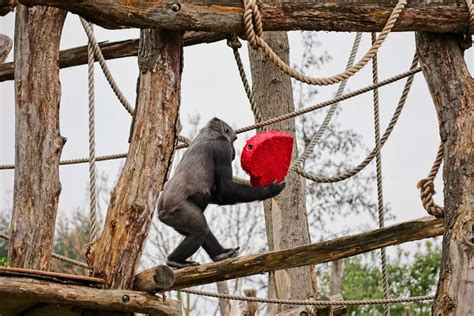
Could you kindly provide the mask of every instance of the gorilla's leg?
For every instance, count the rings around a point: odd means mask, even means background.
[[[220,261],[228,258],[237,257],[240,247],[232,248],[224,248],[219,242],[210,229],[209,232],[202,246],[207,253],[213,261]]]
[[[164,210],[160,212],[159,217],[164,223],[172,227],[180,233],[184,235],[185,237],[172,253],[168,257],[167,264],[173,267],[181,268],[182,267],[192,265],[196,265],[196,263],[191,261],[186,261],[186,259],[193,255],[202,245],[209,231],[208,226],[202,211],[198,206],[191,202],[187,201],[182,201],[177,207],[170,211]]]

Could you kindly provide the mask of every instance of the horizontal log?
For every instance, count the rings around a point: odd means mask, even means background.
[[[149,313],[155,315],[180,315],[180,302],[175,300],[168,299],[164,300],[157,296],[144,292],[121,290],[111,290],[99,289],[75,285],[69,285],[34,279],[14,277],[8,277],[0,276],[0,295],[3,300],[10,297],[13,299],[25,298],[37,302],[77,306],[84,308],[90,308],[100,310],[107,310],[131,312]]]
[[[143,291],[152,291],[157,288],[164,289],[168,289],[172,287],[175,281],[175,277],[172,269],[165,265],[161,265],[151,268],[136,276],[134,280],[134,288],[139,288]]]
[[[233,33],[243,32],[243,6],[241,0],[230,1],[212,0],[188,0],[184,1],[170,0],[137,0],[133,1],[125,0],[112,1],[108,0],[19,0],[24,5],[44,5],[58,7],[78,14],[95,23],[107,28],[135,27],[140,28],[156,28],[176,30],[215,31]],[[383,28],[397,0],[317,0],[286,1],[272,0],[258,1],[263,21],[264,30],[314,30],[337,31],[359,31],[368,32],[379,31]],[[393,30],[398,31],[461,32],[467,32],[469,15],[465,0],[419,0],[409,2]]]
[[[263,273],[272,271],[328,262],[356,255],[384,247],[395,245],[407,242],[438,236],[443,233],[443,220],[429,216],[371,231],[304,246],[283,250],[240,257],[203,265],[175,270],[175,283],[172,289],[177,289],[205,284]],[[160,290],[156,288],[152,290]]]
[[[139,41],[138,39],[127,40],[112,42],[103,42],[99,44],[105,59],[113,59],[137,56]],[[65,68],[87,64],[87,46],[82,46],[60,51],[60,68]],[[225,39],[228,35],[224,33],[210,32],[186,32],[184,36],[184,46],[190,46],[203,43],[211,43]],[[0,64],[0,82],[14,79],[14,65],[13,61],[8,63]]]

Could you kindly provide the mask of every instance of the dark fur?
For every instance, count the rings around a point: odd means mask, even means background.
[[[262,200],[272,197],[280,193],[286,184],[272,184],[267,187],[253,187],[237,183],[232,180],[232,161],[235,157],[235,152],[233,144],[237,137],[233,129],[228,124],[214,117],[200,132],[187,150],[178,166],[174,175],[166,184],[158,202],[158,215],[160,220],[186,237],[168,257],[170,265],[178,267],[190,265],[186,260],[202,246],[211,258],[215,261],[221,260],[237,255],[238,248],[225,249],[217,240],[209,228],[203,213],[208,204],[225,205]]]

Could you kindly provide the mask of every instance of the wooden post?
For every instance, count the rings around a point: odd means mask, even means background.
[[[31,8],[17,6],[16,13],[14,58],[16,63],[15,76],[16,111],[15,130],[15,170],[13,212],[11,224],[9,251],[9,262],[11,266],[17,267],[48,270],[51,255],[56,216],[61,186],[59,178],[59,160],[65,140],[60,134],[59,121],[60,88],[58,59],[60,38],[66,13],[60,9],[38,6]]]
[[[473,175],[474,161],[474,82],[464,61],[463,50],[460,46],[461,37],[457,35],[446,35],[427,33],[417,33],[415,38],[423,72],[433,99],[439,121],[441,139],[445,142],[444,163],[444,197],[445,229],[443,239],[442,263],[436,298],[433,310],[433,315],[457,315],[461,316],[474,314],[474,306],[472,302],[474,290],[474,237],[473,233],[474,213],[474,180]]]
[[[270,250],[281,250],[309,244],[310,240],[306,208],[306,193],[305,180],[294,173],[290,173],[286,178],[287,187],[278,196],[264,203],[265,217],[268,241]],[[256,51],[249,47],[249,52],[252,75],[253,94],[259,111],[263,120],[278,116],[289,112],[294,111],[293,91],[290,78],[268,60],[261,51]],[[311,266],[278,271],[274,273],[277,298],[307,299],[315,296],[315,287],[313,281],[313,272]],[[262,36],[265,40],[285,62],[289,63],[289,45],[286,32],[264,32]],[[277,129],[295,136],[295,120],[291,119],[267,127],[262,130]],[[293,151],[293,158],[297,157],[297,148],[295,140]]]
[[[110,288],[126,289],[131,287],[151,222],[153,213],[170,164],[176,135],[176,125],[180,101],[180,93],[182,66],[182,33],[148,29],[141,31],[139,55],[139,75],[134,127],[128,156],[117,184],[112,194],[103,232],[96,242],[88,249],[87,258],[94,275],[105,279]]]

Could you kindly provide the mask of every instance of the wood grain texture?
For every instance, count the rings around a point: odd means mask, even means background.
[[[416,40],[422,70],[431,93],[438,116],[441,138],[445,143],[443,178],[444,178],[444,194],[445,228],[443,239],[442,259],[439,283],[433,308],[433,315],[474,315],[474,306],[472,302],[474,287],[474,171],[474,81],[466,65],[460,43],[461,37],[454,35],[447,35],[427,33],[417,33]]]
[[[270,250],[281,250],[309,244],[310,240],[306,206],[306,189],[305,180],[294,173],[290,173],[285,177],[286,188],[277,196],[264,202],[264,210],[268,243]],[[265,55],[259,50],[257,51],[249,47],[249,54],[252,78],[252,90],[255,101],[263,120],[272,118],[295,111],[291,78],[272,63],[268,61]],[[281,298],[304,299],[315,297],[315,288],[314,273],[311,265],[292,269],[277,271],[271,275],[275,277],[276,297]],[[269,45],[285,62],[289,64],[289,44],[286,32],[264,32],[262,36]],[[295,125],[295,119],[293,118],[258,130],[258,132],[274,129],[294,136],[296,132]],[[297,145],[294,141],[293,150],[293,159],[297,158]],[[281,309],[287,309],[291,306],[277,306]]]
[[[106,60],[111,59],[123,58],[137,56],[138,53],[139,39],[131,39],[122,41],[98,43]],[[61,51],[59,62],[60,68],[67,68],[87,64],[87,46],[81,46]],[[195,32],[191,31],[184,34],[184,46],[190,46],[205,43],[211,43],[225,39],[228,35],[224,33],[208,32]],[[14,79],[14,69],[15,67],[13,62],[0,64],[0,82]]]
[[[59,120],[60,88],[58,59],[60,38],[66,12],[55,8],[38,6],[33,8],[18,6],[16,10],[15,39],[15,88],[16,99],[15,108],[15,158],[16,164],[14,184],[13,213],[11,224],[9,251],[9,264],[14,267],[48,270],[52,247],[56,216],[61,188],[59,177],[59,162],[65,139],[60,135]]]
[[[3,63],[8,56],[11,50],[13,45],[13,41],[7,36],[3,34],[0,34],[0,63]]]
[[[429,216],[363,233],[362,233],[289,249],[260,254],[245,256],[199,266],[180,269],[174,271],[176,280],[173,289],[177,289],[258,274],[278,270],[308,265],[319,264],[353,256],[380,248],[417,240],[438,236],[443,233],[443,220]],[[161,289],[153,289],[157,291]]]
[[[3,300],[10,298],[11,300],[24,299],[28,299],[34,302],[78,306],[82,308],[90,308],[101,310],[132,312],[150,313],[154,315],[180,315],[181,306],[179,301],[168,299],[164,300],[160,297],[144,292],[120,290],[107,290],[75,285],[69,285],[27,278],[9,277],[0,276],[0,295]],[[2,306],[0,306],[0,314],[2,310]]]
[[[154,210],[168,170],[175,142],[176,128],[179,107],[182,65],[182,34],[178,32],[170,32],[155,30],[142,30],[139,51],[139,76],[137,90],[137,102],[134,120],[135,122],[128,155],[116,187],[112,193],[103,231],[97,241],[87,250],[87,260],[94,272],[93,275],[105,279],[108,286],[112,288],[131,288],[133,280],[150,226]]]
[[[58,7],[81,15],[93,22],[107,28],[137,27],[142,28],[158,28],[174,30],[187,30],[239,33],[243,31],[243,24],[242,20],[243,10],[241,1],[222,1],[218,0],[194,1],[159,0],[155,1],[139,0],[132,1],[126,0],[82,0],[19,0],[26,5],[46,5]],[[314,30],[337,31],[381,31],[390,13],[396,4],[397,0],[317,0],[287,1],[267,0],[258,3],[262,15],[264,30]],[[401,19],[394,28],[395,31],[465,32],[468,27],[469,14],[464,0],[448,0],[440,1],[420,0],[418,1],[409,1],[405,11],[401,14]],[[177,3],[180,9],[174,12]]]

